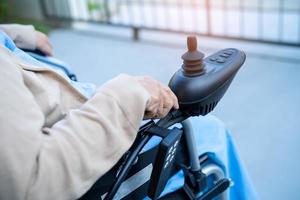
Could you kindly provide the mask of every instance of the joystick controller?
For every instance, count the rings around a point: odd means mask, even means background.
[[[188,51],[182,55],[183,63],[182,67],[174,74],[169,83],[169,86],[178,98],[180,109],[186,116],[194,116],[205,115],[212,111],[223,96],[238,71],[245,61],[246,57],[245,53],[237,49],[231,48],[221,50],[205,58],[203,53],[197,50],[197,39],[194,35],[187,38],[187,43]]]
[[[204,62],[203,64],[204,53],[198,51],[197,48],[197,41],[196,37],[190,36],[187,39],[187,43],[188,51],[184,54],[182,55],[183,63],[182,68],[185,75],[190,76],[195,76],[200,75],[205,73]]]

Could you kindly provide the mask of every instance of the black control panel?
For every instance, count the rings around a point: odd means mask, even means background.
[[[167,182],[170,177],[171,170],[175,160],[178,145],[180,141],[182,134],[182,130],[178,129],[179,128],[175,128],[171,130],[171,131],[161,142],[159,148],[156,158],[151,176],[148,194],[150,198],[155,199],[157,199],[163,190]]]

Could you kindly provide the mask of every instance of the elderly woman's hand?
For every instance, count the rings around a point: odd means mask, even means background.
[[[36,41],[36,49],[40,50],[40,51],[49,56],[52,56],[53,54],[53,49],[52,44],[51,44],[49,39],[44,33],[37,31],[35,31]]]
[[[138,77],[138,80],[141,85],[148,91],[151,97],[147,104],[145,115],[145,118],[161,118],[167,115],[168,112],[173,108],[178,109],[179,107],[178,101],[176,96],[174,94],[170,89],[170,88],[162,84],[158,81],[148,76],[141,76],[143,77]]]

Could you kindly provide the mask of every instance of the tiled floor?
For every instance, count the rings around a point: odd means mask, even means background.
[[[221,102],[213,113],[225,123],[231,131],[259,194],[262,200],[285,199],[300,199],[300,195],[298,191],[300,187],[300,172],[298,168],[300,164],[300,54],[300,48],[278,47],[276,46],[216,40],[201,38],[199,45],[202,51],[209,53],[221,48],[234,46],[244,49],[248,56],[246,62]],[[80,80],[100,84],[122,72],[133,74],[148,74],[166,83],[174,72],[181,66],[180,56],[185,50],[183,36],[169,36],[165,34],[144,33],[140,42],[134,42],[126,36],[130,32],[119,32],[123,30],[101,33],[86,33],[70,30],[62,29],[53,31],[50,36],[55,48],[56,56],[70,64],[78,74]]]

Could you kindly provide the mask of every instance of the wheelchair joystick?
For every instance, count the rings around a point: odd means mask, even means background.
[[[182,68],[184,72],[185,75],[190,76],[194,76],[203,74],[205,71],[203,60],[203,59],[205,55],[197,50],[197,38],[194,36],[189,36],[187,39],[187,43],[188,51],[184,54],[182,55],[183,63]]]
[[[242,51],[231,48],[222,50],[208,57],[204,58],[204,54],[197,50],[197,40],[195,36],[189,36],[187,39],[187,43],[188,51],[182,55],[183,63],[182,68],[175,73],[169,82],[169,86],[176,95],[179,101],[180,109],[183,113],[189,116],[194,116],[205,115],[212,111],[223,96],[237,72],[244,62],[246,57]]]

